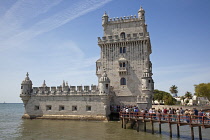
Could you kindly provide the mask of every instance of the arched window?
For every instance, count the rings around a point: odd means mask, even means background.
[[[125,78],[121,78],[120,83],[120,85],[126,85],[126,79]]]
[[[124,39],[125,39],[125,32],[122,32],[120,35],[121,38]]]

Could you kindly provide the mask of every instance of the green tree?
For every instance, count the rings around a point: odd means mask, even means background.
[[[209,101],[210,99],[210,83],[200,83],[202,84],[194,85],[195,89],[195,92],[197,96],[202,97],[207,97]]]
[[[192,95],[190,91],[189,93],[188,90],[185,94],[185,97],[189,99],[192,99]]]
[[[177,96],[178,91],[178,87],[174,85],[172,85],[169,90],[173,96],[173,97]]]
[[[176,103],[176,99],[173,98],[170,93],[163,91],[162,91],[155,89],[154,92],[154,98],[153,96],[154,100],[163,101],[164,101],[164,104],[167,105],[174,105]]]

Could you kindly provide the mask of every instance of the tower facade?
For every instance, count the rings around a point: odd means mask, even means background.
[[[98,37],[98,46],[101,48],[100,59],[96,61],[96,74],[99,80],[102,76],[104,70],[105,70],[110,80],[110,87],[112,88],[113,92],[111,104],[120,105],[137,105],[141,108],[151,107],[152,100],[154,87],[154,83],[152,77],[152,64],[150,60],[150,54],[152,53],[150,41],[149,32],[147,32],[147,26],[145,22],[145,10],[141,7],[138,12],[138,16],[132,16],[116,18],[111,18],[105,13],[102,18],[102,23],[104,34],[102,38]]]

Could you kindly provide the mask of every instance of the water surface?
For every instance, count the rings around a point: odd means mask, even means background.
[[[121,122],[108,122],[86,121],[80,121],[58,120],[26,120],[20,119],[24,112],[23,104],[0,104],[0,140],[59,140],[103,140],[137,140],[135,139],[144,140],[166,140],[170,139],[169,134],[169,128],[168,124],[162,124],[162,134],[159,134],[158,128],[158,124],[154,124],[155,128],[155,134],[151,134],[151,127],[150,123],[147,123],[147,132],[143,132],[143,125],[140,126],[140,132],[136,132],[136,130],[128,129],[121,129]],[[173,136],[172,140],[186,140],[191,139],[190,126],[180,126],[180,133],[181,137],[177,139],[176,130],[176,125],[173,125],[172,128]],[[202,129],[203,140],[210,140],[210,128],[208,129]],[[198,129],[194,127],[195,139],[198,139]]]

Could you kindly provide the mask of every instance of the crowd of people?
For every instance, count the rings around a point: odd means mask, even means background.
[[[190,109],[183,109],[182,107],[178,108],[169,108],[163,107],[162,109],[158,108],[158,109],[153,108],[147,109],[140,109],[136,106],[134,105],[133,107],[132,105],[124,106],[117,105],[115,106],[111,106],[110,108],[112,112],[122,112],[126,114],[132,114],[130,115],[137,114],[146,114],[147,117],[151,117],[151,115],[153,119],[158,119],[158,117],[162,120],[172,119],[170,120],[172,121],[176,121],[178,116],[181,116],[181,119],[184,120],[189,123],[190,119],[190,118],[195,121],[196,120],[201,122],[203,118],[209,123],[210,123],[210,113],[209,111],[205,111],[205,113],[202,109],[198,110],[196,108]]]

